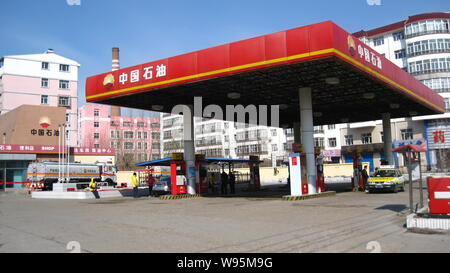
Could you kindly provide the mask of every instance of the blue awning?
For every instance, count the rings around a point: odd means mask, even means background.
[[[260,163],[264,161],[258,161],[247,159],[240,159],[224,158],[220,158],[207,157],[204,161],[208,163]],[[146,166],[169,166],[171,161],[172,161],[172,157],[168,157],[168,158],[138,163],[134,165],[137,166],[141,166],[139,167]]]

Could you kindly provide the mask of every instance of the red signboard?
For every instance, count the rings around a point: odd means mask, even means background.
[[[450,214],[450,178],[433,178],[429,177],[427,180],[428,184],[429,198],[429,208],[431,214]]]
[[[39,154],[57,154],[63,151],[63,147],[60,147],[59,151],[58,146],[50,145],[14,145],[2,144],[0,147],[0,153],[9,153],[13,154],[16,153]],[[84,147],[80,148],[76,147],[70,147],[70,153],[76,155],[115,155],[115,149],[109,148],[94,148]]]
[[[412,99],[438,112],[445,112],[443,98],[368,46],[332,22],[328,21],[321,23],[307,26],[240,41],[194,52],[164,59],[90,77],[86,80],[86,97],[88,102],[94,102],[105,99],[137,93],[143,91],[149,91],[165,87],[183,84],[221,76],[233,75],[244,71],[253,70],[332,56],[336,57],[346,62],[408,96]]]

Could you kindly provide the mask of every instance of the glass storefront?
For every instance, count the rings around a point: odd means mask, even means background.
[[[25,182],[27,178],[27,168],[30,161],[24,161],[0,161],[0,181],[8,183],[9,182]],[[24,187],[24,184],[2,184],[1,187],[3,191],[6,188],[20,188]]]

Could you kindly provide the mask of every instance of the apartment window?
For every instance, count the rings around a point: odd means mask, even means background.
[[[137,125],[138,128],[142,128],[145,127],[145,123],[143,122],[138,122]]]
[[[333,123],[332,125],[328,125],[328,129],[331,130],[337,129],[336,128],[336,127]]]
[[[225,136],[224,139],[225,142],[229,142],[230,140],[229,141],[229,136]]]
[[[345,141],[345,145],[348,146],[354,145],[353,144],[353,135],[345,135],[344,137]]]
[[[156,132],[152,132],[152,139],[159,139],[160,137],[160,133]]]
[[[329,147],[335,147],[337,146],[337,142],[336,138],[329,138],[328,141]]]
[[[69,89],[69,81],[64,80],[60,80],[59,83],[59,88],[62,89]]]
[[[406,58],[406,52],[403,48],[402,50],[399,50],[395,51],[395,58],[397,59],[401,59]]]
[[[99,128],[100,126],[99,127],[99,122],[94,122],[94,126],[95,128]]]
[[[132,142],[125,142],[124,145],[124,149],[127,150],[133,150],[134,148],[134,143]]]
[[[160,126],[160,124],[158,123],[151,123],[151,128],[159,128]]]
[[[116,136],[115,131],[110,131],[110,136],[112,139],[116,138]]]
[[[70,98],[67,96],[60,96],[58,102],[60,107],[61,106],[70,106]]]
[[[401,130],[402,141],[403,140],[412,140],[413,138],[413,130],[411,129],[405,129]]]
[[[143,132],[143,137],[144,139],[148,139],[148,132]]]
[[[278,145],[276,144],[272,144],[272,150],[273,152],[277,152],[278,150]]]
[[[378,37],[373,39],[374,46],[380,46],[384,44],[384,37]]]
[[[132,122],[128,122],[124,121],[123,123],[123,127],[133,127],[133,123]]]
[[[148,143],[146,142],[144,142],[144,150],[148,150]]]
[[[277,130],[276,129],[272,129],[271,131],[271,135],[274,137],[277,136]]]
[[[131,131],[125,131],[124,134],[124,138],[127,139],[133,139],[134,137],[134,133]]]
[[[70,69],[69,65],[60,64],[60,72],[69,72],[69,67]]]
[[[393,33],[394,42],[395,41],[403,40],[404,38],[404,31],[401,31]]]
[[[48,95],[41,95],[41,104],[46,105],[48,104]]]
[[[372,142],[372,137],[371,133],[363,133],[365,134],[361,134],[362,143],[365,144],[371,144]]]
[[[160,143],[152,143],[152,149],[156,149],[156,150],[160,149]]]
[[[70,120],[70,114],[68,113],[66,113],[66,122],[69,122]]]
[[[99,110],[95,109],[94,112],[94,116],[99,116],[99,112],[100,114]]]
[[[42,62],[41,66],[42,70],[49,70],[49,63],[47,62]]]
[[[136,149],[141,150],[142,150],[142,142],[138,142],[138,148]]]
[[[94,144],[94,148],[100,148],[100,144]]]
[[[324,146],[324,138],[314,138],[315,146],[318,147],[324,148],[325,144]]]
[[[45,78],[42,78],[41,81],[41,87],[44,88],[48,88],[49,86],[49,79]]]
[[[450,98],[445,98],[445,106],[446,110],[450,110]]]
[[[99,139],[100,137],[99,133],[94,133],[94,139]]]

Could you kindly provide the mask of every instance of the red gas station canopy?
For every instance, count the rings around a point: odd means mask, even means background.
[[[437,114],[445,112],[443,98],[368,46],[332,22],[328,21],[321,23],[293,29],[223,45],[97,75],[88,78],[86,84],[86,99],[91,102],[150,110],[153,105],[163,105],[163,112],[170,112],[172,107],[178,104],[192,104],[194,96],[202,96],[204,105],[215,104],[222,106],[240,104],[269,105],[286,104],[286,109],[281,112],[280,122],[292,123],[299,119],[298,87],[311,87],[313,91],[313,111],[323,113],[314,118],[315,125],[339,123],[344,118],[351,122],[381,119],[380,113],[390,112],[392,118],[409,116],[412,111],[419,115]],[[231,92],[237,92],[241,94],[240,100],[232,100],[226,95]],[[330,77],[339,79],[339,84],[329,84],[325,80]],[[366,93],[374,93],[368,99]],[[400,107],[391,107],[394,103]]]

